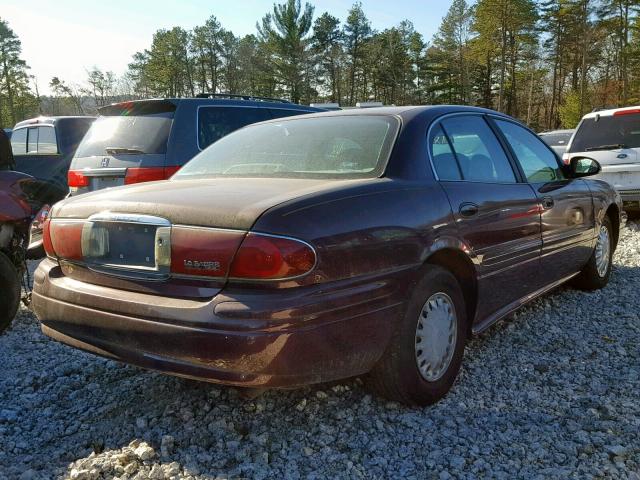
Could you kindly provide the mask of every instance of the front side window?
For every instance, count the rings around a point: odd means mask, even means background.
[[[13,155],[22,155],[26,154],[27,130],[27,128],[20,128],[22,129],[14,130],[12,133],[11,139],[10,139],[12,150]]]
[[[517,160],[522,168],[527,179],[530,183],[547,182],[565,179],[555,154],[536,136],[524,128],[512,122],[496,119],[495,121],[513,150]]]
[[[38,128],[38,143],[37,150],[39,154],[57,154],[58,152],[56,137],[56,135],[54,127],[42,126]]]
[[[384,170],[399,127],[399,121],[395,117],[379,115],[356,115],[337,117],[294,117],[243,128],[217,141],[188,162],[171,180],[178,180],[187,178],[210,177],[321,178],[326,179],[371,178],[379,176]]]
[[[267,109],[263,108],[229,107],[200,107],[198,114],[198,144],[200,149],[204,149],[213,143],[232,132],[250,124],[272,119]]]
[[[440,123],[450,142],[460,169],[463,180],[496,183],[515,183],[516,179],[512,168],[507,157],[493,132],[483,118],[479,116],[456,116],[445,119]]]

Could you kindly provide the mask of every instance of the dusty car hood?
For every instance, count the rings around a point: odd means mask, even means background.
[[[52,218],[86,218],[95,213],[108,211],[120,213],[135,213],[159,216],[167,219],[173,223],[199,226],[244,229],[250,229],[258,217],[268,208],[298,197],[322,191],[362,182],[362,180],[329,180],[305,179],[212,178],[192,180],[176,180],[145,183],[99,191],[69,198],[55,205],[52,211]]]

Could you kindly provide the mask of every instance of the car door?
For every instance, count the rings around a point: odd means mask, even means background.
[[[445,117],[429,129],[429,148],[434,171],[449,200],[459,234],[469,249],[477,270],[479,303],[476,318],[488,319],[540,287],[538,272],[541,244],[539,202],[531,186],[523,182],[489,124],[483,115],[470,115],[466,114]]]
[[[542,206],[541,218],[542,234],[542,244],[541,265],[544,276],[551,282],[561,280],[579,271],[589,259],[593,249],[595,238],[595,219],[592,196],[587,184],[584,180],[567,178],[558,159],[545,143],[534,134],[519,124],[508,120],[495,118],[494,122],[502,133],[524,176],[535,191]]]

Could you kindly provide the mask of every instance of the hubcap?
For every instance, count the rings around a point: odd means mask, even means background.
[[[610,258],[610,237],[608,229],[604,226],[601,226],[596,245],[595,252],[596,267],[599,276],[603,278],[606,274],[609,266]]]
[[[457,335],[457,321],[455,309],[453,302],[447,294],[440,292],[431,296],[423,306],[418,319],[415,338],[415,357],[419,372],[426,381],[433,382],[441,378],[446,371],[453,357]]]

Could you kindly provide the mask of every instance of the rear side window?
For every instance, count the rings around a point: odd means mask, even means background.
[[[595,118],[586,118],[582,121],[569,149],[570,152],[580,152],[616,148],[640,148],[640,113],[627,114],[608,116],[602,116]]]
[[[514,123],[501,120],[494,120],[505,136],[523,170],[528,181],[533,183],[560,180],[565,179],[555,154],[536,136],[524,128]]]
[[[443,120],[441,124],[455,154],[463,179],[469,181],[504,183],[515,183],[516,179],[512,168],[506,155],[494,134],[484,119],[479,116],[457,116]]]
[[[27,139],[27,154],[35,154],[39,151],[37,149],[38,147],[38,129],[39,128],[35,127],[28,128]]]
[[[24,155],[26,152],[27,130],[26,128],[21,128],[23,129],[14,130],[10,139],[11,143],[12,151],[13,155]]]
[[[200,149],[204,149],[226,135],[247,125],[271,119],[268,109],[264,108],[230,107],[215,107],[200,107],[198,111],[198,145]]]
[[[44,126],[38,128],[38,141],[37,150],[38,154],[57,154],[58,150],[55,130],[54,127]]]
[[[440,125],[436,125],[430,132],[429,143],[430,152],[433,165],[439,180],[462,180],[461,173],[453,151],[445,134]]]
[[[116,154],[120,155],[133,154],[162,154],[166,153],[168,139],[172,124],[173,112],[144,116],[101,116],[94,122],[78,147],[75,157],[82,157],[99,156],[107,154]]]

